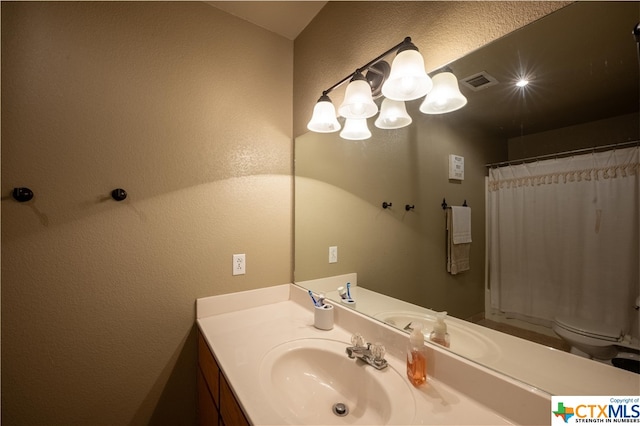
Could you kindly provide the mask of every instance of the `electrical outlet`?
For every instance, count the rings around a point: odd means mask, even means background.
[[[330,246],[329,249],[329,263],[337,263],[338,261],[338,247],[336,246]]]
[[[244,275],[246,272],[246,261],[245,254],[235,254],[233,255],[232,274],[235,275]]]

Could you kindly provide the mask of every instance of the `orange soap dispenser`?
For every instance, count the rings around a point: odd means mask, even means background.
[[[410,340],[407,352],[407,375],[410,382],[416,387],[420,386],[426,382],[426,348],[424,342],[424,335],[422,331],[422,324],[418,323],[412,323],[412,330],[409,339]]]

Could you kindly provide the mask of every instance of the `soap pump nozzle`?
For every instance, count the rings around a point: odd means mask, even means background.
[[[424,335],[422,331],[423,326],[422,323],[415,322],[411,323],[410,342],[413,347],[420,347],[424,346]]]
[[[430,335],[430,340],[435,343],[439,344],[446,347],[450,347],[450,339],[445,321],[447,315],[447,311],[443,311],[436,314],[436,321],[433,327],[433,329]]]

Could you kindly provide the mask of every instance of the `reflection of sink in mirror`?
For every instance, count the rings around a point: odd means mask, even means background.
[[[473,360],[480,360],[484,361],[495,360],[500,357],[500,348],[488,337],[473,329],[464,322],[448,317],[445,321],[451,342],[450,349],[458,354]],[[422,323],[424,333],[427,340],[432,329],[436,321],[436,313],[418,313],[407,311],[391,311],[389,312],[383,312],[373,315],[373,317],[395,327],[405,330],[408,325],[414,322],[418,322]]]
[[[263,391],[270,404],[291,424],[410,424],[415,414],[415,402],[410,388],[403,375],[390,366],[382,370],[377,370],[370,366],[349,358],[344,351],[349,344],[327,339],[301,339],[291,341],[275,347],[268,352],[263,359],[260,368],[260,379]],[[348,411],[344,416],[334,413],[334,404],[344,404]]]

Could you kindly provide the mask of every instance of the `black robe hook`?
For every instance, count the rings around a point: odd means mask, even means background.
[[[13,189],[12,195],[15,200],[19,202],[25,202],[29,201],[33,198],[34,194],[33,191],[26,187],[17,187]]]
[[[116,188],[118,189],[114,189],[111,193],[112,198],[117,201],[122,201],[126,199],[127,195],[126,191],[125,190],[121,188]]]

